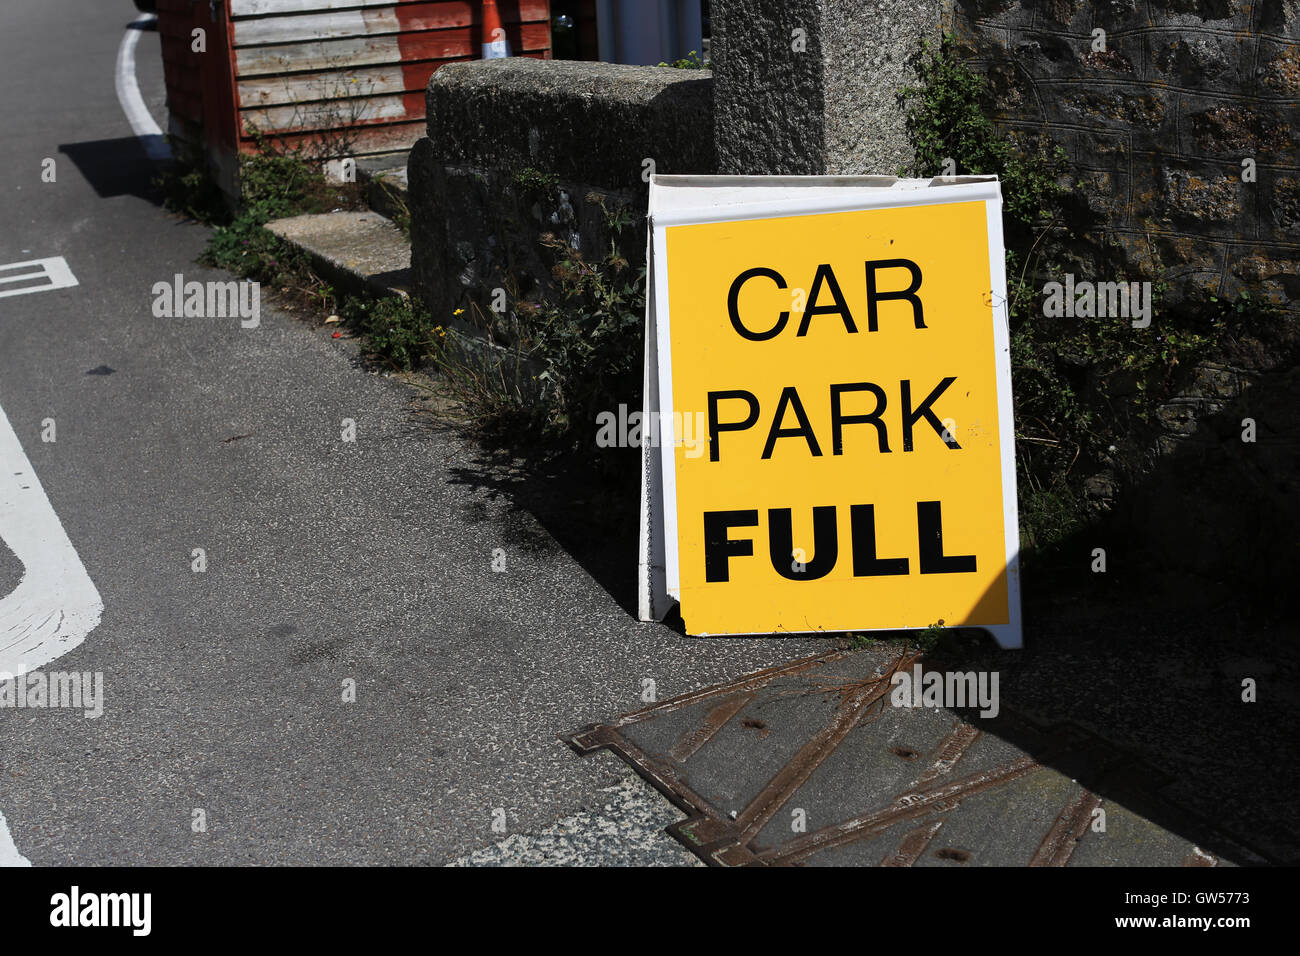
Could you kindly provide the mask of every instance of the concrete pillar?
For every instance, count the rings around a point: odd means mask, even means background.
[[[715,82],[715,132],[721,173],[733,174],[897,174],[911,158],[904,126],[904,109],[896,102],[899,89],[915,82],[905,60],[925,36],[938,39],[944,3],[937,0],[712,0],[712,65]]]

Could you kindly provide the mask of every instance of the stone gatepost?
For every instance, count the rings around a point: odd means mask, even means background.
[[[415,144],[409,162],[413,289],[439,319],[457,327],[452,316],[475,311],[492,316],[499,289],[508,289],[511,301],[537,298],[550,281],[555,254],[541,243],[550,235],[593,257],[608,249],[612,235],[607,212],[626,211],[633,230],[642,235],[649,173],[715,173],[711,104],[712,84],[708,71],[514,57],[450,64],[433,73],[427,92],[428,136]],[[624,243],[629,256],[637,257],[645,247],[643,238]]]
[[[715,83],[715,133],[720,172],[727,174],[763,174],[896,175],[912,159],[897,93],[915,79],[905,60],[924,36],[938,38],[944,5],[940,0],[712,0],[711,57]]]

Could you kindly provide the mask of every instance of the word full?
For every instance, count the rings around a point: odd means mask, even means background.
[[[806,560],[790,560],[804,550],[794,547],[792,527],[792,508],[774,508],[767,511],[769,555],[773,569],[784,578],[796,581],[816,580],[829,574],[839,562],[838,510],[836,506],[814,506],[813,511],[813,558]],[[754,541],[730,536],[731,529],[759,526],[758,508],[721,511],[706,511],[703,516],[706,582],[725,582],[730,580],[730,558],[754,556]],[[850,508],[850,553],[853,577],[904,576],[912,572],[908,556],[882,558],[877,555],[875,508],[874,504],[852,504]],[[948,555],[944,554],[941,506],[939,501],[916,502],[918,566],[920,574],[972,573],[978,569],[975,555]]]

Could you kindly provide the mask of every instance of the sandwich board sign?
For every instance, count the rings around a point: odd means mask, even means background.
[[[892,177],[730,177],[654,176],[650,183],[647,311],[639,598],[641,620],[662,620],[676,600],[689,635],[758,634],[922,628],[935,624],[985,628],[1002,647],[1021,647],[1013,419],[1000,188],[995,176],[903,181]]]

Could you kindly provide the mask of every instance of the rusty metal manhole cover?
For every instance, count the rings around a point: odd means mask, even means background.
[[[1265,861],[1158,796],[1168,779],[1091,734],[1069,724],[1042,728],[1003,709],[997,716],[981,717],[975,712],[891,705],[890,663],[875,653],[840,651],[804,659],[651,705],[606,724],[590,725],[560,736],[581,755],[609,747],[688,815],[668,831],[706,862],[716,865],[1050,865],[1207,866]]]

